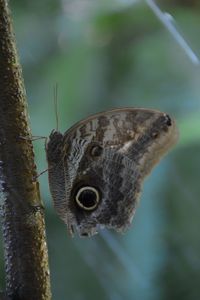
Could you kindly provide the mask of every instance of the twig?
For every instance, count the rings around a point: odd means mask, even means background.
[[[189,58],[192,62],[193,64],[198,65],[200,64],[199,58],[197,56],[186,41],[183,37],[178,31],[174,25],[172,21],[173,19],[170,14],[166,13],[163,13],[159,7],[157,6],[153,0],[145,0],[147,4],[151,9],[160,21],[171,34],[175,40],[184,51]]]

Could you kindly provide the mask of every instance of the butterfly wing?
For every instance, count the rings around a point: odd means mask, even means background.
[[[50,167],[51,163],[51,156],[56,157],[56,162],[49,172],[49,181],[55,207],[61,217],[68,226],[68,228],[72,233],[72,228],[76,228],[79,234],[88,236],[92,235],[98,231],[99,227],[107,227],[116,229],[118,231],[123,231],[129,226],[134,214],[142,181],[152,168],[177,140],[177,130],[174,121],[167,115],[158,111],[140,109],[127,108],[112,110],[94,115],[76,124],[67,131],[65,133],[60,140],[60,146],[56,148],[50,145],[59,144],[55,142],[55,132],[51,135],[47,147],[47,159]],[[56,153],[55,149],[62,149],[61,154]]]

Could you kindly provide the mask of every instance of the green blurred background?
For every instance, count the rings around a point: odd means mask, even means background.
[[[200,174],[199,170],[200,158],[200,66],[193,63],[155,16],[144,1],[112,0],[24,0],[18,1],[10,0],[17,42],[24,74],[29,106],[30,119],[33,135],[47,136],[56,125],[53,101],[53,87],[58,83],[58,99],[60,130],[63,132],[75,122],[93,113],[115,107],[124,106],[154,108],[166,112],[175,117],[180,131],[179,143],[170,153],[153,171],[144,184],[141,201],[130,229],[125,235],[119,235],[107,230],[90,239],[70,238],[64,225],[58,218],[53,209],[46,175],[40,177],[41,193],[46,209],[46,219],[53,300],[122,300],[161,300],[169,299],[196,300],[200,299]],[[157,1],[160,7],[173,15],[179,29],[196,53],[200,57],[200,2],[193,0],[169,1]],[[43,141],[34,142],[38,172],[47,168]],[[1,245],[0,278],[0,287],[4,287],[3,254]]]

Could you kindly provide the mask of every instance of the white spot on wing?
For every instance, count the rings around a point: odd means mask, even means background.
[[[128,150],[132,145],[133,141],[129,140],[131,141],[126,142],[123,147],[122,146],[119,150],[120,153],[126,153]]]

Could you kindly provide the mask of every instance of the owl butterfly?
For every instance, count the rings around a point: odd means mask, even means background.
[[[123,232],[129,227],[135,212],[142,184],[144,178],[158,161],[172,146],[177,140],[177,130],[174,121],[166,114],[155,110],[128,108],[116,109],[93,115],[79,122],[73,126],[63,134],[54,130],[50,135],[46,146],[46,150],[48,165],[49,185],[55,208],[58,214],[66,224],[71,235],[73,235],[75,228],[80,236],[91,236],[98,232],[99,229],[104,227],[116,229],[116,231]]]

